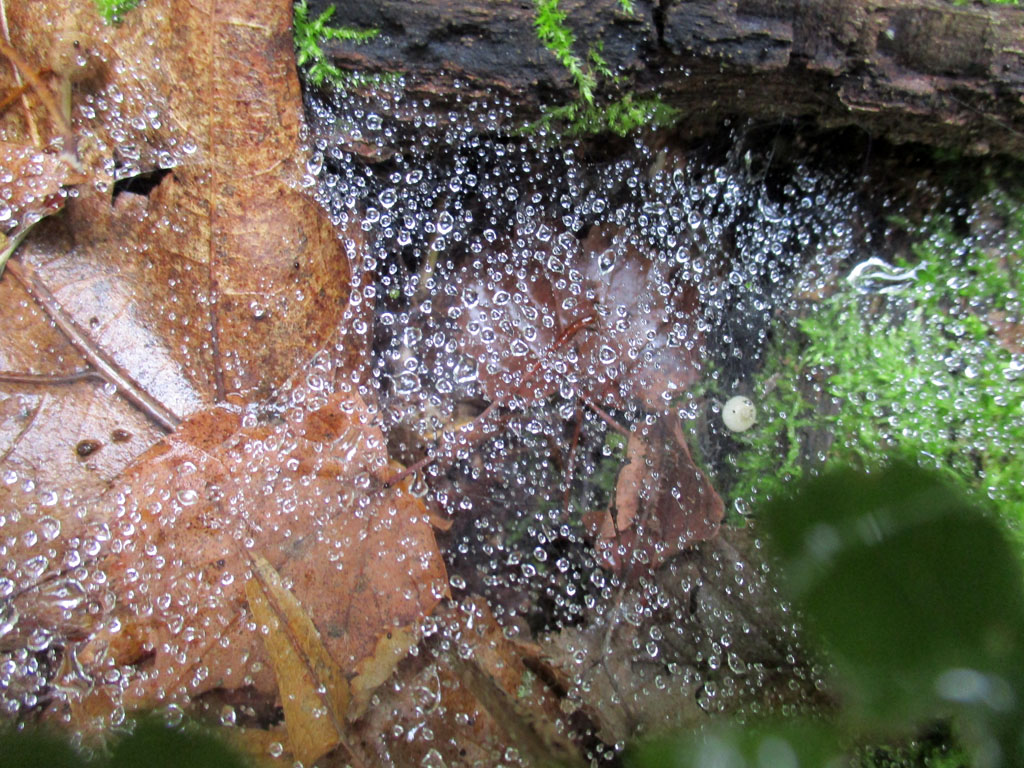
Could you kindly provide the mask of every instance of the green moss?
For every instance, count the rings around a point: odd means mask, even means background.
[[[118,24],[123,20],[123,16],[128,12],[132,10],[140,4],[141,0],[94,0],[95,6],[98,12],[107,24]]]
[[[535,12],[535,27],[539,41],[553,54],[572,77],[582,100],[587,104],[592,105],[594,100],[594,92],[597,86],[596,78],[590,66],[584,63],[573,51],[576,40],[573,32],[565,25],[566,13],[559,9],[559,0],[534,0]]]
[[[565,24],[567,14],[559,8],[559,0],[534,0],[535,12],[535,26],[539,40],[558,60],[571,76],[578,92],[578,99],[569,104],[544,109],[542,118],[524,127],[524,134],[557,127],[567,136],[578,136],[611,133],[624,136],[641,126],[663,127],[673,124],[678,120],[679,111],[663,102],[658,95],[639,97],[631,92],[610,101],[598,100],[596,95],[600,80],[617,85],[619,81],[603,56],[603,41],[597,41],[590,45],[585,60],[573,51],[576,41],[575,35]],[[619,0],[624,13],[632,15],[635,11],[631,0]]]
[[[921,238],[906,261],[896,264],[887,280],[876,274],[873,286],[866,271],[859,282],[844,281],[834,294],[797,321],[795,328],[777,334],[755,383],[760,421],[751,431],[735,438],[744,445],[734,460],[738,479],[730,495],[742,505],[779,495],[785,485],[804,474],[843,464],[872,469],[900,456],[933,469],[964,490],[1000,510],[1024,542],[1024,463],[1018,459],[1019,446],[1024,444],[1024,355],[1011,351],[1014,343],[1000,336],[1000,323],[1020,323],[1023,312],[1018,275],[1024,250],[1024,215],[1016,201],[998,193],[981,202],[986,215],[1006,220],[1005,241],[997,248],[956,235],[951,220],[937,216],[916,234]]]
[[[541,118],[530,126],[530,130],[550,129],[558,125],[567,136],[581,136],[608,133],[625,136],[641,126],[664,127],[674,124],[679,119],[680,111],[663,102],[658,96],[637,97],[630,92],[621,98],[606,104],[600,105],[577,102],[562,106],[545,109]]]
[[[322,43],[333,40],[361,43],[369,41],[379,35],[379,29],[357,29],[349,27],[332,27],[327,24],[335,11],[335,6],[330,6],[313,21],[309,17],[307,0],[301,0],[294,5],[294,37],[298,66],[305,71],[306,76],[311,83],[318,86],[326,82],[340,87],[353,84],[353,75],[344,72],[331,63],[322,49]]]

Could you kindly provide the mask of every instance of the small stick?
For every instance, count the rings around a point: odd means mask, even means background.
[[[103,379],[103,376],[94,370],[89,369],[65,374],[41,374],[22,372],[6,372],[0,371],[0,383],[7,383],[29,385],[33,386],[56,385],[68,384],[92,378]]]
[[[4,112],[7,108],[25,94],[29,89],[29,85],[23,83],[10,91],[7,96],[0,100],[0,113]]]
[[[21,100],[24,109],[29,134],[34,146],[38,148],[42,146],[35,120],[31,111],[27,96],[24,91],[24,84],[16,64],[12,60],[11,65],[14,75],[15,81],[19,87]],[[10,32],[7,19],[5,0],[0,0],[0,24],[3,40],[10,44]]]
[[[45,311],[71,342],[103,378],[116,387],[121,394],[167,432],[174,432],[181,420],[155,398],[140,387],[112,360],[103,352],[81,330],[71,317],[67,315],[57,299],[41,281],[35,271],[15,261],[9,261],[6,268]]]
[[[569,519],[571,510],[571,503],[572,485],[574,473],[574,468],[575,456],[582,429],[584,417],[581,409],[577,403],[576,414],[576,422],[573,435],[571,440],[570,449],[564,472],[564,481],[565,485],[564,500],[564,509],[565,519]]]
[[[76,151],[74,136],[70,125],[49,89],[25,59],[0,35],[0,52],[19,70],[43,104],[54,123],[59,129],[64,139],[63,153],[67,156],[69,163],[78,171],[82,170]]]
[[[631,432],[627,428],[620,424],[610,415],[587,397],[583,396],[584,403],[612,429],[624,437],[628,440],[631,436]]]

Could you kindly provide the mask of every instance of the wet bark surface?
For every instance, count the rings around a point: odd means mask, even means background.
[[[602,95],[655,92],[684,111],[686,131],[705,135],[726,117],[806,121],[821,129],[852,126],[897,143],[912,141],[984,155],[993,152],[1024,156],[1024,14],[1020,8],[982,5],[954,6],[945,0],[714,0],[634,2],[634,14],[625,13],[618,0],[564,0],[559,5],[576,37],[575,54],[585,61],[589,46],[601,42],[603,56],[620,79],[614,87],[603,81]],[[339,1],[333,23],[380,29],[382,35],[367,44],[333,43],[327,47],[335,63],[348,70],[401,72],[407,75],[408,93],[432,96],[432,107],[446,108],[460,94],[463,98],[485,90],[508,95],[513,111],[535,115],[542,105],[566,103],[577,96],[570,74],[539,41],[534,29],[535,5],[527,0],[497,3],[486,0],[383,0],[373,3]],[[332,0],[310,0],[311,15],[325,9]]]

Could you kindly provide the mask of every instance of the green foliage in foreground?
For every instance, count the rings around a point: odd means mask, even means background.
[[[350,76],[331,63],[322,49],[322,43],[331,40],[346,41],[358,43],[366,42],[379,35],[379,30],[375,29],[362,30],[349,27],[332,27],[327,24],[335,12],[335,7],[331,5],[315,19],[310,20],[307,0],[301,0],[294,5],[294,39],[297,57],[297,65],[304,70],[309,81],[315,85],[320,86],[326,82],[339,87],[350,84],[349,80]]]
[[[995,506],[1019,535],[1024,519],[1024,465],[1018,453],[1024,442],[1024,358],[1000,332],[1000,323],[1020,323],[1024,310],[1018,277],[1024,252],[1024,209],[1001,195],[992,195],[981,203],[987,215],[1006,221],[1000,245],[955,235],[950,220],[940,216],[931,221],[909,259],[891,266],[878,261],[843,281],[837,292],[799,319],[794,330],[779,333],[754,384],[759,424],[737,439],[744,445],[735,460],[739,475],[731,495],[750,505],[779,496],[788,482],[805,474],[841,464],[876,469],[894,456],[931,468],[980,502]]]
[[[1024,765],[1024,579],[1016,553],[1004,537],[1003,527],[932,472],[897,461],[886,470],[869,474],[851,469],[833,472],[807,482],[796,494],[767,506],[760,517],[786,593],[806,623],[807,638],[828,653],[840,710],[832,716],[802,721],[724,724],[701,735],[657,740],[635,746],[625,763],[635,768],[660,766],[754,768],[762,766],[851,766],[857,758],[851,745],[866,740],[902,740],[920,724],[949,718],[969,752],[971,768]],[[962,753],[929,754],[932,766],[957,765]],[[871,765],[871,758],[861,750],[860,765]]]
[[[73,749],[62,734],[39,730],[0,730],[0,768],[183,768],[246,768],[247,762],[219,739],[204,730],[191,726],[179,728],[170,726],[156,719],[146,719],[136,723],[130,733],[114,740],[108,754],[89,758]]]
[[[132,10],[140,4],[141,0],[94,0],[95,6],[98,12],[107,24],[117,24],[121,22],[125,14]]]

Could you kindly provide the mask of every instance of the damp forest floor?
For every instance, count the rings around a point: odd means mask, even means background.
[[[1018,277],[1024,237],[1019,166],[1008,160],[977,161],[800,125],[727,123],[700,141],[669,125],[595,137],[559,135],[550,124],[526,130],[505,97],[485,96],[442,113],[409,94],[404,77],[311,82],[275,47],[294,21],[290,3],[236,3],[252,24],[228,28],[148,0],[108,25],[89,4],[42,0],[31,8],[4,8],[12,66],[0,73],[0,243],[6,260],[0,290],[0,700],[12,754],[118,766],[163,752],[279,766],[717,765],[992,766],[1024,762],[1023,575],[1024,322]],[[36,726],[70,735],[71,744],[32,747]]]

